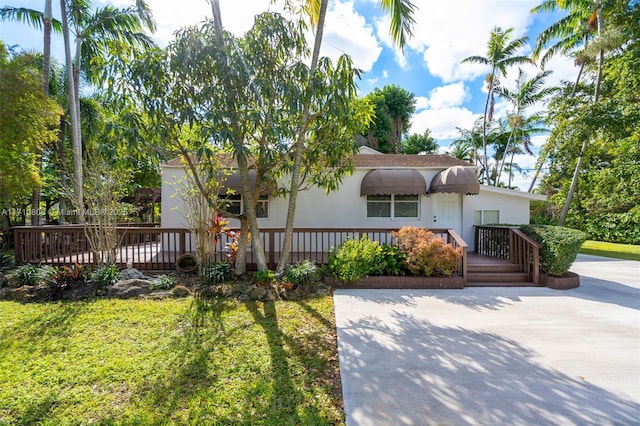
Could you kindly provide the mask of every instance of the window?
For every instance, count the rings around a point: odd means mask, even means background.
[[[367,218],[384,218],[397,219],[404,218],[417,219],[419,216],[419,195],[369,195],[367,198]]]
[[[499,210],[476,210],[475,213],[474,225],[481,225],[498,224],[500,223],[499,214]]]
[[[230,213],[239,215],[243,212],[242,201],[242,196],[237,194],[235,195],[228,195],[226,198],[226,206],[225,210]],[[257,218],[268,218],[268,197],[269,196],[265,195],[260,196],[256,205],[256,214]]]

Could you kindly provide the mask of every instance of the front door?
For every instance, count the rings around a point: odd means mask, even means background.
[[[432,195],[431,194],[432,207],[431,228],[455,229],[461,235],[461,199],[460,194],[454,193],[437,193]]]

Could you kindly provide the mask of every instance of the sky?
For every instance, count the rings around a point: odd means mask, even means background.
[[[342,54],[349,54],[363,74],[358,86],[362,95],[389,84],[395,84],[414,94],[416,99],[416,110],[411,122],[410,133],[423,133],[427,128],[439,143],[444,153],[451,141],[459,135],[457,128],[470,129],[476,119],[482,116],[487,92],[483,79],[489,70],[481,65],[460,63],[464,58],[474,55],[485,56],[489,34],[493,27],[513,28],[513,37],[527,36],[530,40],[521,53],[528,54],[532,51],[537,35],[559,18],[555,14],[533,15],[529,11],[542,0],[454,0],[438,1],[412,0],[416,7],[414,34],[402,51],[395,47],[389,35],[389,18],[380,8],[380,0],[330,0],[324,33],[322,55],[335,59]],[[175,31],[185,26],[197,24],[212,16],[208,0],[147,0],[157,22],[157,30],[154,36],[159,45],[164,46],[172,39]],[[255,15],[266,10],[281,11],[284,0],[220,0],[223,25],[238,36],[250,28]],[[42,32],[17,23],[0,22],[0,37],[8,46],[17,45],[26,50],[42,51]],[[546,66],[554,72],[548,80],[549,84],[575,79],[578,71],[571,58],[556,57]],[[525,174],[516,176],[513,183],[522,190],[528,189],[536,159],[531,156],[516,156],[516,161],[524,170]],[[44,0],[8,0],[0,3],[3,6],[24,7],[43,10]],[[133,4],[133,0],[93,1],[98,8],[108,3],[118,7],[126,7]],[[55,57],[63,58],[62,36],[54,36],[52,50]],[[514,87],[518,70],[514,67],[501,82],[508,87]],[[499,101],[496,106],[496,115],[506,114],[509,108],[508,104]],[[535,153],[546,139],[545,134],[533,137]],[[533,66],[528,66],[523,69],[530,77],[540,71]],[[59,18],[59,2],[54,1],[54,16]],[[544,109],[545,105],[537,105],[537,109]]]

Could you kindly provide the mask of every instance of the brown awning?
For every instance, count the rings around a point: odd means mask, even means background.
[[[437,173],[432,180],[430,186],[430,193],[457,193],[471,195],[477,195],[479,192],[479,183],[473,169],[467,168],[460,166],[454,166]]]
[[[409,169],[379,169],[370,171],[366,174],[361,183],[360,196],[369,195],[426,194],[426,183],[424,178],[420,173],[415,170]]]

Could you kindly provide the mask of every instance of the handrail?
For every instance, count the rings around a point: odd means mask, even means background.
[[[33,227],[15,227],[15,253],[16,263],[41,263],[55,265],[74,263],[95,263],[97,259],[88,242],[83,226],[71,225],[56,226],[48,225]],[[121,265],[130,264],[139,269],[156,270],[173,269],[177,258],[183,254],[195,252],[194,241],[189,230],[184,228],[168,228],[117,226],[121,242],[116,250],[117,263]],[[306,259],[322,264],[327,264],[332,247],[340,246],[348,238],[359,238],[366,235],[371,239],[382,243],[393,244],[392,232],[397,229],[381,228],[295,228],[289,262],[295,262]],[[263,228],[260,235],[270,268],[275,268],[278,262],[285,228]],[[454,229],[434,228],[429,230],[446,241],[461,249],[463,255],[457,271],[463,279],[467,279],[467,259],[468,245]],[[223,260],[227,258],[226,246],[231,242],[229,235],[222,234],[218,240],[216,248],[216,260]],[[256,266],[254,253],[249,249],[247,256],[248,269]]]
[[[541,246],[517,228],[510,228],[510,255],[512,263],[519,265],[521,272],[525,273],[534,285],[539,285],[540,281],[539,269],[540,263],[540,252]]]
[[[468,251],[468,245],[457,232],[453,229],[448,229],[447,232],[448,232],[449,240],[448,242],[454,245],[454,247],[459,247],[462,253],[461,264],[458,271],[463,279],[464,284],[466,284],[468,279],[467,274],[468,259],[467,255]]]

